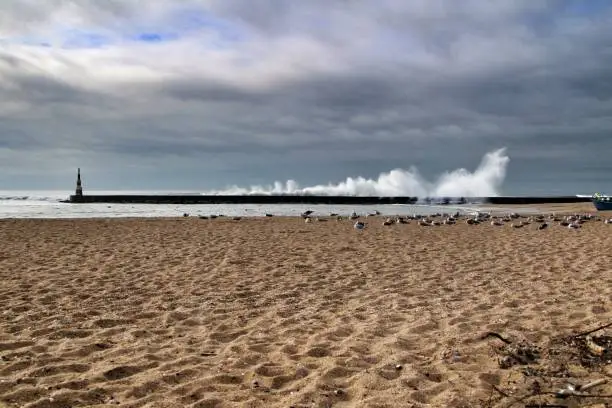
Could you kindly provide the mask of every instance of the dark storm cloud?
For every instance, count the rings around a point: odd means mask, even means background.
[[[262,1],[255,7],[239,0],[184,2],[190,10],[199,10],[201,26],[187,37],[147,46],[119,41],[101,49],[43,49],[19,45],[20,38],[33,35],[12,24],[3,37],[8,46],[0,50],[0,157],[12,170],[35,150],[43,168],[64,167],[67,150],[80,152],[91,163],[145,163],[166,158],[166,164],[208,170],[223,167],[224,157],[242,169],[263,169],[261,174],[286,173],[315,163],[322,174],[327,165],[332,179],[343,178],[341,162],[352,172],[359,167],[370,177],[397,165],[420,164],[425,156],[451,164],[477,160],[485,151],[507,145],[512,160],[533,157],[534,146],[548,148],[548,156],[560,159],[582,155],[596,161],[612,148],[612,14],[609,7],[579,8],[571,1],[463,1],[300,2]],[[80,2],[77,9],[42,12],[14,2],[13,18],[32,22],[37,39],[45,32],[54,37],[57,20],[74,13],[92,29],[116,30],[118,22],[146,23],[147,28],[164,23],[165,15],[178,15],[172,3],[160,1],[138,16],[136,4],[128,1],[108,8],[99,2]]]

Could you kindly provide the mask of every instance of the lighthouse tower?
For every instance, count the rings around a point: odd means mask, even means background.
[[[76,191],[75,193],[77,197],[82,197],[83,194],[82,189],[81,177],[80,172],[80,168],[78,168],[77,178],[76,185]]]

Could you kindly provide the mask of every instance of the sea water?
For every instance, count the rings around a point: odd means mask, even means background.
[[[127,217],[177,217],[186,214],[195,216],[204,215],[217,215],[255,217],[262,217],[269,213],[278,216],[296,216],[307,210],[312,210],[314,216],[327,216],[332,213],[346,216],[354,212],[362,216],[377,211],[384,215],[407,215],[418,214],[425,215],[446,212],[472,212],[484,208],[477,203],[461,205],[428,205],[424,204],[408,205],[397,204],[391,205],[337,205],[285,204],[183,204],[110,204],[105,203],[81,204],[64,203],[60,202],[67,199],[72,192],[66,191],[0,191],[0,218],[104,218]],[[109,195],[114,194],[143,194],[148,195],[177,193],[161,191],[93,191],[89,194]]]

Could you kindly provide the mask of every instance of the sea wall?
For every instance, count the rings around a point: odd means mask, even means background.
[[[68,203],[114,203],[137,204],[321,204],[344,205],[373,205],[396,204],[413,204],[420,202],[435,204],[463,204],[467,202],[481,202],[490,204],[509,205],[518,205],[556,203],[570,203],[589,202],[591,198],[574,196],[512,197],[492,197],[460,199],[438,198],[429,198],[419,199],[415,197],[377,197],[343,196],[299,195],[81,195],[71,195]]]
[[[417,201],[417,197],[373,197],[339,196],[293,195],[85,195],[81,196],[71,195],[69,202],[74,203],[108,203],[173,204],[337,204],[357,205],[370,204],[374,205],[391,204],[412,204]]]
[[[498,197],[486,197],[483,201],[490,204],[509,205],[520,205],[541,204],[572,203],[589,202],[592,200],[588,197],[566,196],[557,196],[541,197],[525,196],[511,197],[507,196],[505,197],[502,196]]]

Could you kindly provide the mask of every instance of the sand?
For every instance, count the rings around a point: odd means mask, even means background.
[[[559,339],[612,321],[612,225],[590,220],[578,231],[554,225],[540,232],[534,224],[521,229],[460,223],[454,226],[420,227],[415,223],[383,227],[381,217],[369,218],[367,230],[355,231],[350,221],[306,222],[298,218],[230,219],[202,220],[193,217],[176,219],[104,220],[0,220],[0,401],[7,407],[286,407],[502,407],[526,394],[526,401],[549,401],[552,396],[533,396],[534,390],[553,391],[570,379],[579,383],[605,377],[609,383],[592,388],[591,393],[612,394],[612,368],[605,360],[581,365],[569,344]],[[543,353],[535,361],[499,366],[517,344],[539,346]],[[585,406],[583,399],[571,398],[561,401],[568,406]],[[492,336],[483,336],[493,331],[512,341],[511,347]],[[555,376],[551,367],[563,360]],[[611,401],[588,398],[589,404]],[[563,356],[554,357],[555,343]],[[612,334],[608,328],[593,335]]]

